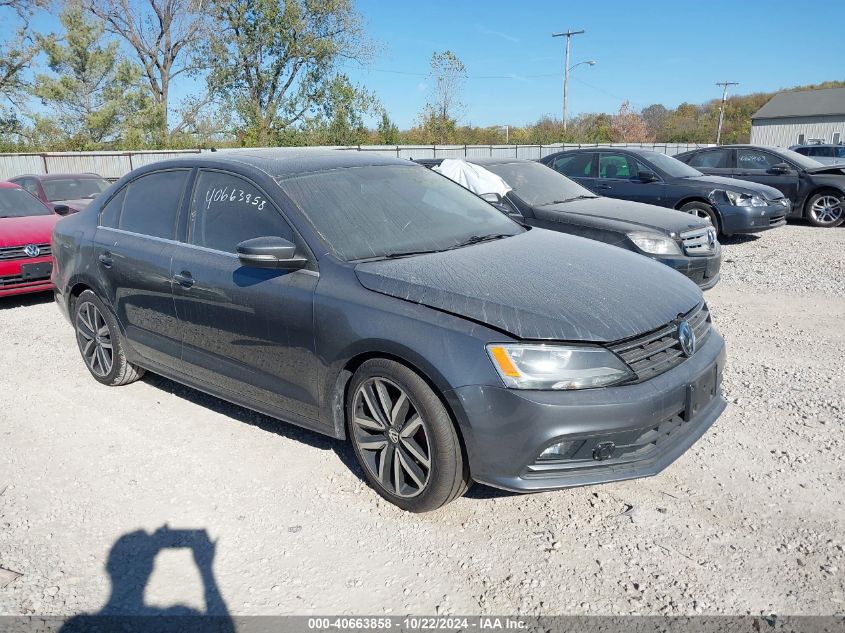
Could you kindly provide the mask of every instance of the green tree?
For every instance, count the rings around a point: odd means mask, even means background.
[[[337,68],[342,61],[365,61],[369,56],[369,45],[364,35],[360,19],[350,0],[209,0],[207,10],[216,26],[206,52],[207,64],[210,70],[209,83],[211,92],[228,102],[240,121],[239,134],[243,143],[262,145],[281,142],[283,132],[292,126],[304,124],[310,115],[327,116],[324,105],[340,103],[331,92],[337,88]]]
[[[35,10],[43,6],[43,0],[0,0],[0,18],[12,31],[0,45],[0,99],[15,103],[26,92],[27,84],[24,78],[25,72],[30,66],[41,48],[28,24]]]
[[[180,106],[174,109],[171,100],[171,87],[174,80],[183,75],[197,75],[202,69],[202,62],[195,52],[208,34],[208,20],[204,11],[204,0],[85,0],[87,9],[102,21],[108,31],[122,38],[134,52],[150,91],[153,102],[159,111],[156,115],[158,128],[155,132],[157,143],[163,143],[169,134],[177,134],[196,127],[201,111],[210,103],[207,94],[184,99]],[[171,129],[169,125],[171,113],[176,115],[176,125]]]
[[[377,131],[377,144],[394,145],[400,143],[400,135],[398,127],[390,118],[386,110],[382,110],[381,114],[381,118],[378,124]]]
[[[139,70],[118,54],[118,42],[102,44],[103,28],[100,24],[87,20],[80,4],[68,4],[59,18],[66,32],[62,39],[40,38],[52,75],[39,74],[31,92],[54,112],[53,116],[35,115],[36,127],[60,130],[73,149],[83,149],[117,141],[126,127],[137,127],[142,120],[149,116],[148,99],[138,85]]]
[[[457,120],[462,115],[464,107],[461,96],[467,75],[465,66],[453,52],[448,50],[441,52],[436,52],[432,55],[428,80],[430,84],[429,100],[418,117],[418,125],[424,143],[445,143],[454,142],[457,137]]]

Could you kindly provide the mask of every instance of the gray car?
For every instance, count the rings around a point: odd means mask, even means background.
[[[845,165],[845,145],[839,144],[810,144],[806,145],[796,145],[789,148],[791,150],[815,160],[822,164],[829,165]]]
[[[726,407],[719,390],[725,363],[725,345],[695,284],[667,266],[633,253],[584,238],[521,226],[463,187],[408,161],[353,152],[256,150],[181,158],[142,167],[124,177],[83,211],[58,221],[53,237],[55,301],[70,320],[83,362],[95,380],[109,386],[126,385],[149,371],[266,414],[351,443],[367,481],[387,500],[409,511],[430,511],[460,496],[473,480],[513,491],[547,490],[655,474],[676,459],[708,429]]]

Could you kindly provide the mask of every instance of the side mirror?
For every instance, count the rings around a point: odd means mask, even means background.
[[[60,205],[53,205],[53,209],[56,214],[63,216],[70,214],[70,207],[67,205],[58,204]]]
[[[501,204],[503,199],[501,195],[494,192],[480,194],[480,197],[486,201],[492,204]]]
[[[236,249],[240,263],[244,266],[254,268],[264,268],[288,270],[297,270],[303,268],[307,263],[307,258],[296,256],[296,246],[284,238],[267,236],[255,238],[243,241],[237,245]]]
[[[774,165],[769,168],[769,173],[782,175],[783,174],[787,174],[791,172],[790,166],[786,163],[780,163]]]
[[[659,181],[659,178],[654,172],[642,170],[644,171],[638,171],[637,178],[643,183],[650,183]]]

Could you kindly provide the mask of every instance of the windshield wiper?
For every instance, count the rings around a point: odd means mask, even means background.
[[[513,236],[510,234],[489,234],[487,235],[474,235],[454,245],[452,249],[488,241],[500,239]]]
[[[586,195],[582,194],[582,195],[577,196],[560,200],[556,200],[538,205],[535,206],[546,206],[554,204],[562,204],[583,199],[593,199],[601,197],[597,195]]]

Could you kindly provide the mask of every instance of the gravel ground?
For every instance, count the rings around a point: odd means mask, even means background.
[[[502,493],[478,485],[446,509],[425,515],[407,515],[383,501],[363,483],[351,452],[342,443],[268,419],[154,376],[124,388],[104,388],[89,377],[76,350],[71,330],[47,297],[0,301],[0,419],[0,567],[22,575],[0,574],[0,614],[69,614],[101,611],[124,612],[176,604],[204,611],[203,582],[214,611],[238,614],[418,613],[625,614],[832,614],[845,612],[845,509],[843,417],[845,385],[845,229],[824,230],[794,224],[756,237],[730,240],[724,247],[723,281],[706,295],[730,350],[725,389],[730,406],[714,427],[684,456],[656,478],[525,496]],[[170,536],[156,530],[163,526],[194,531]],[[194,552],[167,546],[193,544]]]

